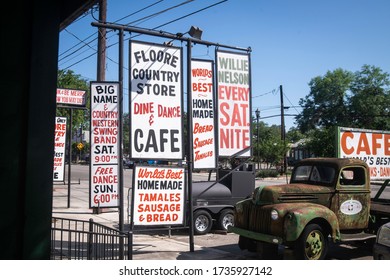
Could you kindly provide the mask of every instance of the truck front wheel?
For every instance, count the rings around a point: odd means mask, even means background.
[[[195,234],[201,235],[206,234],[211,230],[212,226],[212,218],[210,214],[207,211],[203,210],[199,210],[194,212],[194,230]]]
[[[306,226],[296,244],[294,249],[295,257],[299,259],[312,260],[319,260],[324,259],[327,253],[328,248],[328,244],[327,235],[325,235],[323,230],[321,226],[317,224],[310,224]]]

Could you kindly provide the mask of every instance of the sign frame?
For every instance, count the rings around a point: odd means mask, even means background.
[[[191,101],[191,120],[191,131],[193,134],[192,141],[193,165],[193,170],[209,169],[217,169],[218,149],[217,124],[215,88],[215,69],[213,60],[199,59],[191,59],[191,91],[189,97]],[[194,103],[196,100],[200,100],[200,106],[211,107],[210,110],[203,110],[203,114],[210,114],[212,111],[213,117],[203,116],[194,117],[194,110],[199,108],[194,108]],[[194,130],[194,120],[197,120],[198,129]],[[199,138],[195,138],[195,134],[201,134],[200,138],[200,142],[197,142]],[[212,139],[213,143],[209,144],[210,139]],[[212,125],[212,131],[210,131],[210,125]],[[201,146],[197,150],[196,146]],[[197,91],[197,99],[195,96]],[[197,86],[193,87],[195,83]],[[203,131],[204,129],[208,131]],[[206,148],[211,146],[211,148]]]
[[[116,208],[120,207],[121,186],[120,160],[122,162],[120,146],[122,140],[118,139],[121,135],[120,118],[120,82],[90,82],[91,101],[90,120],[90,160],[89,169],[90,176],[89,185],[89,208]],[[99,103],[95,106],[94,96],[98,85],[105,92],[102,94],[112,94],[109,99],[116,100],[116,103]],[[108,91],[115,88],[115,94]],[[105,154],[100,157],[100,152]],[[104,145],[111,141],[110,145]],[[103,109],[98,111],[94,108]],[[93,136],[96,131],[97,136]],[[99,149],[97,149],[97,144],[99,144]],[[95,148],[97,156],[94,154]],[[107,185],[98,185],[102,183]],[[96,139],[99,143],[95,143]]]
[[[336,149],[337,157],[341,158],[345,157],[350,158],[358,158],[366,162],[370,169],[370,180],[383,180],[390,179],[390,131],[375,130],[343,127],[337,127],[337,138]],[[389,150],[386,156],[385,147]],[[346,149],[352,151],[348,153],[345,152]],[[341,143],[345,140],[345,144]]]
[[[70,108],[74,107],[75,108],[85,108],[87,103],[87,92],[88,91],[84,90],[69,88],[57,88],[56,93],[56,103],[61,107]],[[69,95],[74,95],[74,100],[72,101],[77,101],[82,100],[79,102],[72,102],[70,101],[64,102],[64,100],[67,100]],[[79,96],[83,96],[79,98],[78,99]],[[65,95],[66,96],[61,96],[61,95]],[[58,100],[62,100],[62,102],[60,101]]]
[[[245,53],[234,51],[220,50],[217,48],[215,52],[216,70],[216,97],[217,101],[218,145],[218,153],[221,158],[230,157],[252,146],[252,100],[251,71],[251,59],[250,52]],[[237,127],[241,128],[241,134],[248,133],[246,137],[241,136],[240,139],[244,138],[242,145],[237,143],[233,143],[235,139],[240,138],[233,133],[238,133]],[[246,158],[252,157],[252,148],[238,157]],[[233,148],[227,147],[223,147],[222,142],[229,137],[229,145],[237,145]],[[225,95],[228,99],[222,99],[223,94],[219,88],[225,85]],[[221,132],[224,127],[229,130],[223,138]],[[228,59],[223,66],[219,59],[220,57]],[[246,111],[241,115],[235,113],[240,110],[239,105],[244,112],[247,105]],[[243,87],[236,87],[237,91],[232,90],[236,84],[238,85],[242,82]],[[232,123],[241,121],[243,125],[237,126]],[[225,82],[221,82],[222,79],[233,81],[233,83]],[[239,57],[241,57],[241,65],[239,65]],[[233,106],[233,114],[230,107]],[[223,124],[228,121],[229,125]],[[239,104],[238,101],[245,101]],[[228,98],[233,96],[233,100]],[[222,108],[227,111],[221,111]],[[237,64],[234,64],[235,59]],[[232,80],[233,78],[237,80]],[[234,100],[236,98],[239,100]]]
[[[183,70],[183,52],[181,47],[169,46],[162,44],[131,40],[129,42],[129,61],[130,66],[129,75],[129,105],[130,127],[130,158],[141,160],[155,160],[157,159],[165,161],[174,160],[182,160],[184,157],[184,141]],[[136,151],[135,144],[139,150],[141,146],[148,147],[153,146],[152,142],[139,144],[136,135],[140,136],[142,134],[142,138],[148,138],[147,141],[154,139],[156,145],[150,149],[156,148],[159,144],[158,151]],[[159,118],[160,108],[163,112],[170,111],[178,113],[180,109],[180,117],[173,116],[171,121],[168,117]],[[152,87],[152,92],[156,88],[164,94],[166,100],[161,101],[163,94],[156,95],[150,92]],[[162,128],[159,134],[153,132],[152,126]],[[171,90],[176,90],[175,97],[168,99]],[[170,145],[172,149],[179,149],[174,153],[165,151]],[[171,137],[171,143],[166,139],[161,139],[162,136]],[[148,73],[154,76],[154,79],[146,79]],[[179,132],[177,138],[173,138],[173,131]],[[169,79],[162,84],[159,84],[159,79]],[[133,109],[133,105],[138,107],[137,112]],[[177,67],[177,72],[169,71]],[[149,135],[143,135],[144,131],[148,131]],[[172,138],[180,142],[176,145]],[[143,70],[143,75],[141,79],[140,70]],[[180,52],[177,56],[170,54]],[[137,58],[132,57],[137,52]],[[138,76],[134,79],[136,70]],[[157,78],[160,73],[165,73],[158,78]],[[165,133],[165,128],[171,131]],[[152,57],[153,50],[156,57]],[[143,92],[146,87],[147,94]],[[175,120],[179,119],[179,125]],[[169,126],[166,125],[169,119]],[[137,89],[141,92],[137,94]],[[177,107],[167,107],[172,105]],[[153,86],[150,82],[154,82]],[[161,67],[158,66],[162,63]]]
[[[54,155],[53,176],[53,182],[64,182],[65,180],[65,156],[67,144],[67,118],[65,117],[56,117],[55,120],[55,128],[54,149]],[[57,129],[59,122],[61,119],[61,123],[65,125],[64,135],[57,137]],[[57,169],[56,164],[56,158],[61,158],[62,168],[62,170],[56,172]],[[58,152],[62,153],[61,157],[56,157]],[[55,173],[60,174],[60,178],[56,178]]]
[[[131,216],[131,227],[138,226],[138,227],[161,226],[183,226],[186,220],[187,200],[187,196],[188,192],[187,187],[187,178],[185,170],[185,167],[175,166],[152,166],[139,164],[135,164],[133,171],[133,177],[132,182],[133,186],[132,191]],[[140,173],[140,169],[145,169],[142,176],[151,176],[145,180],[153,181],[154,179],[155,183],[153,183],[154,189],[145,189],[143,193],[145,198],[149,190],[149,195],[155,195],[158,202],[161,193],[164,206],[168,206],[172,204],[172,201],[167,201],[166,198],[173,199],[177,198],[177,194],[182,198],[176,205],[180,205],[180,212],[172,210],[173,214],[179,212],[177,222],[150,222],[149,224],[148,218],[144,218],[143,214],[139,214],[140,211],[135,210],[140,208],[140,200],[136,199],[139,196],[140,192],[136,186],[138,185],[137,181]],[[163,176],[167,175],[167,170],[173,170],[180,173],[173,173],[176,174],[182,174],[181,183],[182,181],[182,190],[178,192],[173,196],[173,192],[163,195],[163,192],[159,193],[161,184],[164,180],[167,181]],[[146,210],[148,205],[151,209],[151,204],[145,203],[145,208]],[[150,211],[151,213],[145,215],[155,215],[154,211]],[[151,218],[153,216],[146,216]],[[152,188],[149,185],[148,188]],[[177,178],[172,178],[173,180]],[[158,185],[157,182],[160,182]]]

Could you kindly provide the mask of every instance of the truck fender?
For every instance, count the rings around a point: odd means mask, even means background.
[[[285,217],[284,224],[285,237],[287,242],[296,241],[303,231],[306,226],[311,223],[316,223],[320,225],[324,228],[328,230],[331,235],[334,242],[340,239],[340,234],[338,221],[337,217],[333,211],[326,207],[321,205],[315,204],[308,204],[303,207],[302,206],[290,209]]]

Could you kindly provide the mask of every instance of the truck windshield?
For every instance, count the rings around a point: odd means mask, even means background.
[[[335,177],[336,172],[335,169],[329,166],[307,165],[301,165],[303,166],[298,166],[293,173],[291,179],[291,183],[297,182],[300,183],[304,182],[304,183],[327,184],[328,184],[332,183]]]

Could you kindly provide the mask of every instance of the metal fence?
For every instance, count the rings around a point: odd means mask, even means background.
[[[129,240],[128,235],[121,232],[115,229],[96,223],[91,219],[88,221],[52,217],[51,242],[51,259],[56,260],[63,260],[76,259],[80,260],[84,259],[91,260],[105,260],[126,259],[130,259]]]

